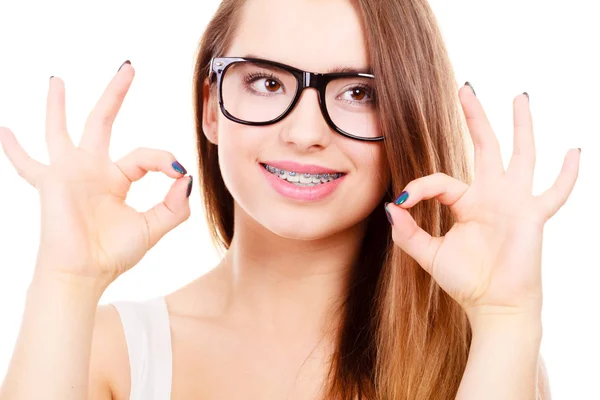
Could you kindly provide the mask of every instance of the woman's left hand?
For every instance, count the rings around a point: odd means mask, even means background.
[[[540,312],[542,300],[541,271],[542,240],[544,224],[564,205],[574,186],[579,171],[580,150],[574,149],[567,152],[561,172],[553,185],[540,196],[531,195],[535,161],[535,149],[531,115],[528,98],[524,93],[514,98],[514,149],[508,168],[504,170],[498,141],[479,101],[469,87],[465,86],[459,90],[459,96],[474,146],[475,173],[473,183],[469,185],[445,174],[437,173],[411,181],[405,188],[409,198],[399,206],[391,202],[385,206],[393,221],[392,232],[394,242],[421,265],[446,292],[464,308],[470,319],[480,315],[513,314]],[[415,223],[408,210],[420,201],[435,198],[450,209],[456,218],[456,222],[444,237],[432,237]]]

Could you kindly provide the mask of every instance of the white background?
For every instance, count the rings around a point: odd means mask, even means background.
[[[597,381],[600,375],[600,337],[598,288],[600,277],[598,250],[600,220],[596,196],[600,170],[599,136],[600,86],[598,52],[600,28],[595,2],[587,0],[560,1],[516,0],[497,2],[432,0],[454,65],[459,85],[468,80],[473,84],[499,137],[506,166],[512,150],[512,98],[526,90],[530,93],[537,147],[537,163],[533,194],[539,194],[555,181],[568,148],[582,147],[580,176],[569,201],[546,225],[543,254],[544,297],[542,354],[545,358],[555,399],[600,399]],[[121,62],[130,58],[137,74],[113,129],[111,153],[115,160],[139,146],[167,149],[197,178],[192,108],[192,72],[196,45],[219,2],[215,0],[164,2],[103,1],[93,3],[57,0],[51,2],[2,0],[0,4],[0,125],[11,128],[24,148],[36,159],[47,162],[44,134],[45,106],[49,75],[59,76],[66,82],[68,126],[74,141],[78,141],[85,119]],[[32,275],[39,239],[39,206],[37,192],[17,175],[7,158],[0,151],[0,379],[4,376],[19,328],[27,286]],[[166,236],[136,267],[121,277],[104,293],[101,303],[124,299],[143,299],[171,292],[213,267],[219,261],[208,237],[197,184],[191,196],[192,218]],[[161,200],[172,181],[159,173],[152,173],[134,185],[127,202],[142,210]]]

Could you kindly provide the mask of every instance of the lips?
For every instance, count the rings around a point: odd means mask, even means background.
[[[276,176],[270,172],[259,162],[257,166],[265,177],[272,189],[283,197],[294,200],[304,202],[311,202],[323,200],[330,196],[346,177],[346,173],[338,178],[328,182],[313,186],[299,186],[289,182]],[[319,166],[284,162],[273,162],[281,169],[289,168],[286,171],[293,171],[306,174],[311,174],[311,171],[315,174],[327,174],[334,170]],[[292,169],[297,167],[299,170]]]

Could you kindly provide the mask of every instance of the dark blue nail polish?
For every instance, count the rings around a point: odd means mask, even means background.
[[[527,96],[528,102],[530,98],[529,99],[529,94],[527,92],[523,92],[524,95]]]
[[[391,215],[388,209],[388,204],[390,203],[385,203],[385,206],[384,206],[387,218],[390,224],[393,225],[393,220]]]
[[[191,193],[193,181],[193,178],[190,174],[189,179],[190,177],[189,182],[187,188],[186,197],[189,197]]]
[[[177,172],[185,175],[187,172],[187,171],[178,161],[174,161],[172,164],[172,166]]]
[[[55,76],[50,76],[49,80],[50,79],[51,79]]]
[[[127,64],[131,64],[132,63],[128,60],[127,60],[123,62],[119,68],[118,71],[120,71],[120,70],[123,66],[123,65]]]
[[[404,203],[408,198],[409,195],[407,191],[403,191],[396,199],[394,202],[396,205],[400,205]]]
[[[470,82],[466,81],[465,84],[466,85],[470,87],[474,95],[476,96],[476,93],[473,87]]]

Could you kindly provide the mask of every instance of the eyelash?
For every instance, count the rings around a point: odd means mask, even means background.
[[[274,80],[278,82],[279,84],[279,80],[271,73],[250,73],[245,76],[244,81],[247,84],[244,86],[246,91],[253,94],[257,94],[263,96],[268,96],[268,94],[262,94],[253,90],[249,88],[249,84],[250,84],[259,79],[263,79],[265,78]]]
[[[370,86],[363,84],[356,84],[356,85],[349,89],[350,90],[360,89],[365,91],[370,99],[370,100],[361,103],[370,103],[374,101],[374,97],[372,89],[371,90]]]
[[[248,85],[259,79],[271,79],[276,81],[282,85],[274,74],[270,73],[248,73],[244,78],[245,86],[245,90],[253,94],[257,94],[263,96],[268,96],[268,94],[262,94],[251,89],[250,89]],[[357,84],[352,87],[347,91],[352,90],[358,88],[365,91],[370,99],[371,100],[363,102],[357,101],[345,101],[350,104],[357,103],[370,103],[374,101],[373,92],[369,85],[361,84]]]

